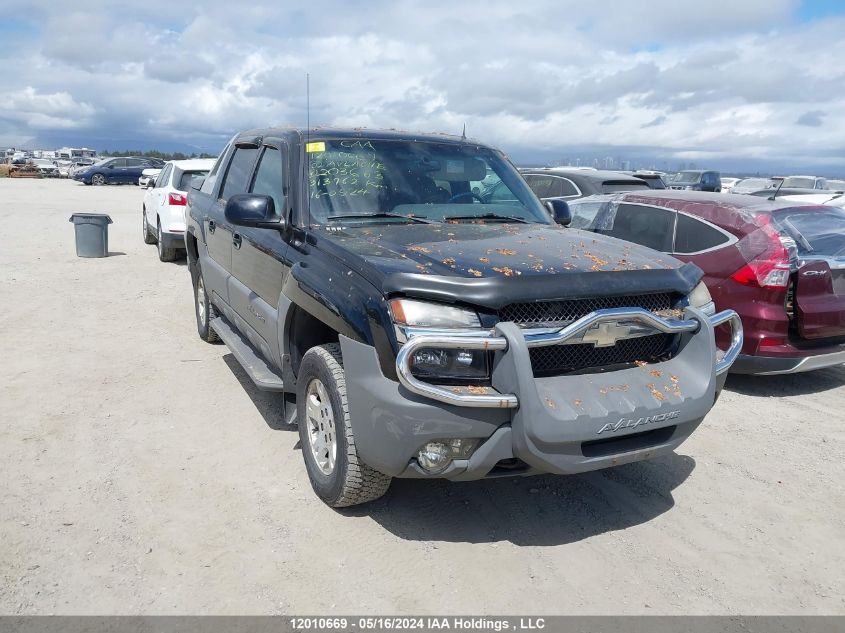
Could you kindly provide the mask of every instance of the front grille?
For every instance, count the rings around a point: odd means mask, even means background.
[[[668,293],[654,293],[641,295],[605,297],[542,302],[509,304],[500,310],[499,317],[500,321],[512,321],[523,327],[561,327],[599,309],[630,307],[640,307],[653,312],[672,309],[672,295]]]
[[[670,356],[676,336],[661,333],[637,338],[619,340],[615,345],[607,347],[596,347],[591,343],[528,348],[535,377],[551,376],[592,369],[631,364],[635,361],[655,362],[666,359]],[[562,327],[596,310],[614,308],[637,307],[653,312],[672,309],[673,295],[669,293],[652,293],[643,295],[612,296],[529,303],[518,303],[507,305],[499,311],[500,321],[512,321],[525,328]]]
[[[595,347],[590,343],[528,348],[535,377],[552,376],[594,368],[632,364],[636,361],[659,362],[669,357],[675,339],[673,335],[662,333],[635,338],[618,340],[615,345],[607,347]]]

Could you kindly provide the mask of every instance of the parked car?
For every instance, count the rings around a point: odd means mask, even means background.
[[[59,177],[59,170],[53,163],[51,160],[39,158],[30,159],[31,164],[37,168],[43,178],[54,177]]]
[[[143,170],[141,175],[138,180],[138,185],[142,187],[148,187],[151,183],[154,185],[156,179],[161,172],[161,168],[148,168]]]
[[[765,198],[771,198],[771,199],[789,196],[818,194],[821,190],[802,188],[789,188],[776,185],[776,186],[751,192],[747,195]]]
[[[827,179],[827,186],[829,190],[834,191],[845,193],[845,180],[831,179]]]
[[[730,193],[735,185],[741,180],[740,178],[728,177],[720,177],[721,191],[723,193]]]
[[[298,424],[305,467],[317,496],[336,508],[381,497],[393,477],[469,480],[498,475],[584,472],[670,452],[691,434],[714,403],[742,336],[735,313],[708,314],[711,300],[695,266],[628,243],[561,227],[569,220],[569,207],[559,199],[543,205],[500,151],[457,137],[384,131],[273,128],[237,134],[202,183],[188,194],[186,246],[193,283],[198,334],[208,342],[221,337],[258,387],[284,393],[285,419]],[[713,328],[727,320],[739,327],[725,357],[716,358]],[[491,188],[495,176],[507,192],[495,201],[483,197],[482,180]]]
[[[649,184],[642,179],[612,171],[589,169],[567,168],[546,168],[544,169],[528,169],[520,170],[532,191],[542,200],[556,199],[570,200],[601,193],[636,190],[645,190],[650,189]]]
[[[782,187],[787,189],[792,188],[824,190],[829,189],[825,178],[813,176],[788,176],[781,179],[783,180]]]
[[[754,177],[743,179],[733,185],[730,192],[736,194],[751,194],[773,188],[776,186],[775,181],[771,178],[765,178]]]
[[[631,175],[646,182],[649,188],[661,190],[666,189],[666,185],[661,174],[650,172],[633,172]]]
[[[714,192],[721,192],[721,186],[720,174],[718,171],[704,170],[686,170],[678,172],[668,184],[668,188],[679,190],[690,190]]]
[[[731,370],[738,373],[778,374],[805,371],[845,363],[845,212],[840,208],[736,196],[725,197],[702,193],[669,191],[663,192],[622,194],[581,200],[572,203],[572,226],[658,249],[700,267],[717,310],[733,309],[740,315],[746,333],[742,353]]]
[[[142,217],[143,239],[146,244],[157,244],[159,260],[164,261],[174,261],[185,248],[185,213],[188,192],[194,178],[206,176],[214,164],[215,159],[196,159],[168,162],[154,181],[150,182],[145,192],[142,208]]]
[[[845,204],[845,194],[832,191],[824,192],[809,193],[793,195],[779,196],[777,200],[781,200],[793,203],[797,202],[818,205],[834,206],[842,208]]]
[[[116,157],[102,160],[85,169],[75,172],[73,176],[74,180],[80,181],[87,185],[124,184],[135,184],[144,169],[156,166],[154,159],[135,157]]]
[[[72,161],[64,159],[58,159],[53,161],[53,163],[56,167],[59,173],[59,178],[70,178],[70,171],[73,165]]]

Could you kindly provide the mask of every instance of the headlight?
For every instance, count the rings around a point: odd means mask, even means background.
[[[447,328],[480,328],[480,323],[477,314],[473,311],[453,306],[408,299],[393,299],[389,303],[394,323],[398,325],[414,327]]]
[[[489,380],[489,353],[483,350],[461,349],[422,348],[415,352],[411,359],[411,371],[417,378],[431,382],[452,382],[477,384]],[[403,344],[409,335],[422,333],[428,328],[433,330],[454,329],[480,329],[481,325],[477,313],[471,310],[454,306],[409,299],[394,299],[389,302],[391,315],[396,326],[397,340]]]
[[[700,282],[688,296],[688,301],[689,305],[700,309],[708,315],[712,315],[715,314],[715,305],[709,292],[709,291],[704,282]]]

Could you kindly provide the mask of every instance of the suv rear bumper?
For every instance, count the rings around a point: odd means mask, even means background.
[[[525,335],[514,323],[499,323],[495,337],[507,341],[495,354],[491,394],[493,400],[482,398],[483,404],[457,404],[436,400],[383,377],[374,348],[340,337],[345,367],[355,369],[346,374],[350,417],[360,458],[371,467],[394,477],[438,477],[457,480],[479,479],[489,475],[546,473],[567,474],[589,471],[643,459],[671,451],[689,437],[713,405],[723,385],[730,364],[717,359],[712,325],[725,315],[709,316],[688,307],[685,317],[696,321],[696,331],[682,332],[679,352],[667,361],[615,371],[534,379]],[[482,440],[469,459],[455,460],[438,475],[425,472],[416,461],[415,455],[426,442],[459,438]],[[495,468],[502,460],[519,460],[521,471]],[[480,395],[457,389],[461,396]],[[735,357],[732,345],[729,361]]]
[[[744,374],[769,375],[797,373],[821,369],[842,364],[845,364],[845,347],[838,351],[802,357],[786,357],[756,356],[740,354],[731,369],[731,373]]]
[[[185,238],[185,231],[176,233],[166,232],[162,231],[163,248],[183,249],[182,250],[186,249]]]

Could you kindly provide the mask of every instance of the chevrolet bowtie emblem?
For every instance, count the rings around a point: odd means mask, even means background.
[[[593,343],[595,347],[606,347],[615,345],[618,340],[627,337],[631,331],[630,327],[610,322],[604,322],[596,325],[586,331],[582,337],[583,343]]]

